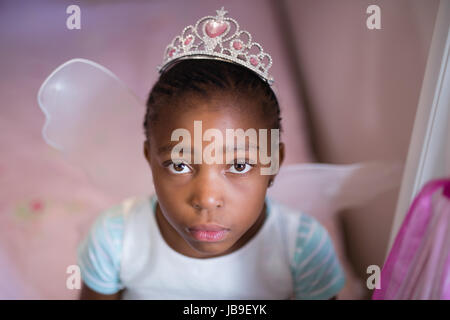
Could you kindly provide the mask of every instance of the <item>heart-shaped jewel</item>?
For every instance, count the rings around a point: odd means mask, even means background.
[[[171,48],[168,53],[169,57],[172,57],[173,55],[176,51],[176,49],[172,48]]]
[[[206,33],[210,38],[214,38],[221,35],[227,30],[228,26],[227,22],[224,21],[220,22],[216,22],[218,21],[210,20],[206,25]]]

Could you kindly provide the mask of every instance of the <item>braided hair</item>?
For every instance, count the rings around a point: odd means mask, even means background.
[[[191,95],[195,95],[206,98],[210,98],[216,94],[221,94],[226,93],[244,98],[257,103],[261,113],[271,129],[278,129],[282,132],[281,123],[280,110],[277,98],[270,86],[255,73],[247,68],[231,63],[217,60],[203,59],[186,59],[177,63],[163,73],[153,87],[150,93],[146,104],[147,108],[144,123],[144,129],[147,140],[150,135],[150,129],[157,120],[159,112],[161,108],[178,108],[183,105],[182,100]]]

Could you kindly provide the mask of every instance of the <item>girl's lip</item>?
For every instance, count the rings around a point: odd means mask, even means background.
[[[225,231],[229,230],[229,229],[220,225],[214,224],[198,224],[200,225],[196,225],[189,228],[190,231],[204,231],[208,232]]]
[[[215,231],[206,230],[194,229],[189,228],[190,233],[195,239],[199,241],[214,242],[223,240],[226,236],[229,231],[228,229],[222,229]]]
[[[200,241],[212,242],[219,241],[223,240],[226,236],[230,229],[216,224],[199,224],[188,228],[189,233],[197,240]]]

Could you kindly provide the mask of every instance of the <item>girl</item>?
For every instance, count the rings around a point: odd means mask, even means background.
[[[81,299],[331,299],[344,287],[345,277],[328,233],[322,225],[308,214],[291,209],[267,197],[266,190],[273,184],[276,174],[268,175],[260,174],[265,164],[250,161],[250,146],[246,146],[244,158],[237,156],[232,149],[233,163],[197,163],[174,157],[173,151],[178,141],[173,141],[173,131],[182,128],[195,135],[195,121],[201,121],[203,130],[213,129],[225,136],[228,129],[268,129],[281,130],[280,110],[276,96],[270,86],[271,80],[267,75],[267,68],[257,66],[268,54],[260,54],[246,64],[210,54],[231,31],[222,9],[215,18],[209,17],[204,21],[204,44],[195,48],[196,55],[176,55],[189,50],[196,40],[183,34],[181,47],[169,46],[159,79],[150,92],[144,124],[146,139],[143,145],[143,153],[151,169],[156,194],[146,197],[131,198],[101,214],[78,249],[78,262],[82,271],[83,285]],[[279,164],[283,162],[285,150],[284,144],[280,143],[269,152],[278,154]],[[207,149],[202,142],[201,150],[183,149],[187,153],[203,152]],[[234,50],[242,53],[246,43],[240,42],[242,46],[234,45]],[[257,139],[257,150],[266,147]],[[219,148],[228,152],[227,145],[219,143]]]

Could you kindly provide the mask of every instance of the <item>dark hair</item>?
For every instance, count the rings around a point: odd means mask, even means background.
[[[186,59],[179,62],[162,73],[160,77],[153,87],[150,93],[146,104],[147,108],[144,123],[144,129],[146,137],[149,138],[149,125],[156,122],[160,108],[168,108],[172,106],[179,106],[180,99],[185,97],[190,94],[208,97],[218,93],[228,93],[249,99],[252,101],[257,101],[261,108],[261,115],[268,119],[270,127],[282,131],[281,124],[280,110],[277,98],[269,85],[254,72],[242,66],[227,62],[217,60],[205,59]]]

